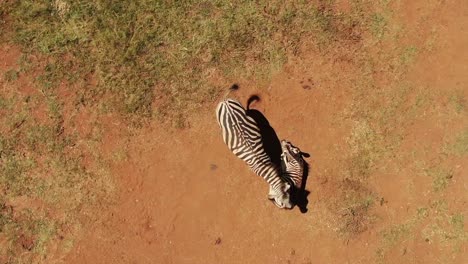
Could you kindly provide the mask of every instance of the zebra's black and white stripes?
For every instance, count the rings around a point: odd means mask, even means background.
[[[268,195],[269,199],[273,200],[278,207],[283,208],[292,208],[289,192],[290,184],[285,181],[281,178],[282,171],[279,167],[272,163],[265,151],[262,142],[262,137],[259,129],[254,119],[248,116],[244,107],[238,101],[231,99],[225,99],[218,104],[216,111],[218,123],[221,128],[224,141],[230,150],[238,157],[247,163],[250,168],[257,174],[265,179],[270,184],[270,190]]]
[[[303,154],[300,149],[294,146],[289,142],[285,140],[281,140],[281,145],[282,151],[281,158],[282,174],[283,172],[282,178],[287,180],[298,189],[300,189],[303,187],[302,184],[304,174],[305,162],[303,158]]]

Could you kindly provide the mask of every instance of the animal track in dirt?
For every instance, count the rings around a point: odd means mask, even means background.
[[[315,82],[311,79],[313,78],[309,78],[305,80],[301,80],[300,83],[303,89],[307,90],[311,90],[315,85]]]
[[[215,164],[210,164],[210,170],[213,171],[217,169],[219,167]]]

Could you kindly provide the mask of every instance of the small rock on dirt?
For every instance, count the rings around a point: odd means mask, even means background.
[[[210,170],[213,171],[217,169],[219,167],[215,164],[210,164]]]

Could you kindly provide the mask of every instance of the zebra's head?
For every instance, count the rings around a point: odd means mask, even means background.
[[[304,169],[304,164],[305,162],[303,158],[303,154],[300,149],[294,146],[289,142],[285,140],[282,140],[281,143],[282,152],[281,156],[282,164],[282,170],[285,176],[287,176],[287,180],[292,181],[292,183],[296,188],[300,188],[302,183],[302,176]]]
[[[300,149],[294,146],[289,142],[285,140],[281,140],[282,156],[283,160],[284,158],[286,162],[290,162],[290,160],[295,160],[299,163],[303,163],[304,162],[302,153]]]
[[[280,208],[291,209],[293,206],[290,199],[290,189],[291,185],[287,182],[283,182],[279,187],[281,188],[277,189],[274,189],[270,184],[270,190],[268,195],[268,199],[270,199],[276,206]]]

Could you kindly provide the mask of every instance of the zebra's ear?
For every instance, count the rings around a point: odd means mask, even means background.
[[[284,192],[290,191],[289,190],[291,186],[289,183],[285,183]]]

